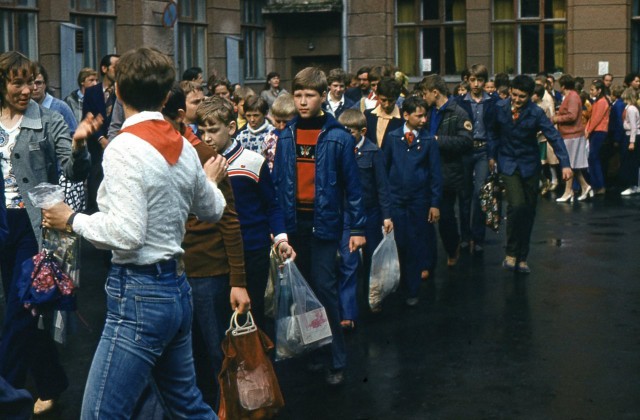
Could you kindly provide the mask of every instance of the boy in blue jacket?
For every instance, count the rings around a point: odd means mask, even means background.
[[[383,146],[389,182],[395,235],[400,260],[401,280],[405,288],[407,297],[406,304],[414,307],[418,302],[418,294],[424,262],[427,258],[427,237],[435,237],[434,224],[440,220],[440,204],[442,199],[443,183],[438,145],[434,137],[425,130],[427,105],[422,98],[410,97],[403,102],[402,111],[405,122],[403,126],[389,133],[385,138]]]
[[[391,218],[391,204],[389,194],[389,189],[382,151],[366,136],[367,128],[367,122],[362,112],[355,109],[346,109],[337,120],[348,129],[357,141],[354,150],[362,189],[366,220],[365,236],[366,242],[363,255],[364,271],[364,278],[368,281],[371,264],[371,256],[382,239],[382,226],[387,234],[394,228]],[[340,271],[340,294],[341,326],[346,329],[353,329],[358,316],[358,312],[356,296],[357,284],[357,270],[360,259],[358,253],[349,251],[350,221],[345,217],[345,227],[339,250],[341,258]],[[379,308],[371,308],[375,313]]]
[[[330,367],[326,379],[329,384],[336,385],[344,381],[344,369],[346,365],[346,349],[340,322],[338,299],[339,290],[335,264],[335,258],[343,231],[343,213],[347,213],[351,224],[349,247],[351,252],[355,252],[365,244],[365,217],[357,165],[354,154],[354,139],[333,117],[322,111],[322,104],[326,99],[328,85],[324,72],[314,67],[307,67],[296,75],[293,82],[293,95],[298,114],[282,132],[277,146],[272,177],[280,205],[284,212],[286,230],[297,253],[297,264],[301,272],[309,282],[326,311],[333,336]]]

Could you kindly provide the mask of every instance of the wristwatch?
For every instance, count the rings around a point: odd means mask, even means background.
[[[73,221],[75,217],[78,214],[75,212],[73,212],[68,219],[66,223],[65,230],[68,233],[73,233]]]

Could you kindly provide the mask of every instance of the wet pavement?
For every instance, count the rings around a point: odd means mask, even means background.
[[[418,306],[407,308],[400,294],[391,295],[380,314],[363,313],[355,331],[347,336],[349,360],[345,384],[334,388],[325,384],[322,374],[308,373],[300,359],[276,363],[286,406],[278,419],[558,419],[640,419],[640,196],[625,198],[610,196],[580,203],[556,204],[553,196],[540,199],[529,261],[532,272],[527,277],[502,270],[504,235],[490,232],[483,256],[463,255],[455,268],[447,269],[442,248],[437,273],[423,285]],[[83,387],[104,318],[103,285],[106,271],[96,251],[87,246],[79,301],[80,313],[91,329],[81,326],[61,352],[72,385],[61,397],[57,412],[42,419],[78,419]]]

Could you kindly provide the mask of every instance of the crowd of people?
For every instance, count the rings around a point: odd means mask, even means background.
[[[584,80],[565,73],[556,81],[552,75],[490,75],[484,64],[471,64],[452,93],[443,77],[432,73],[410,88],[408,77],[390,65],[362,67],[352,76],[339,67],[326,73],[311,66],[294,75],[290,93],[280,86],[280,74],[271,71],[260,93],[215,74],[205,81],[203,69],[189,68],[178,83],[171,59],[154,49],[141,48],[102,58],[99,73],[87,67],[78,73],[78,88],[63,100],[53,97],[45,67],[14,51],[0,55],[0,150],[3,176],[0,227],[3,242],[0,260],[6,305],[0,350],[0,388],[13,391],[2,394],[25,400],[20,391],[31,373],[36,387],[35,415],[49,411],[68,384],[53,341],[21,303],[17,288],[21,264],[39,251],[42,228],[72,231],[107,252],[110,268],[106,283],[107,317],[85,387],[81,418],[131,417],[150,388],[157,393],[169,415],[180,418],[215,418],[221,394],[216,379],[223,362],[221,344],[232,311],[251,312],[258,326],[274,338],[274,321],[265,315],[264,295],[272,256],[294,260],[327,312],[333,342],[308,356],[308,369],[325,371],[327,384],[342,384],[347,363],[344,335],[359,323],[358,283],[367,280],[373,253],[385,234],[394,231],[399,257],[403,298],[408,306],[418,306],[421,283],[434,277],[439,235],[448,268],[456,265],[462,252],[483,255],[487,227],[479,193],[490,173],[499,172],[506,191],[507,212],[504,269],[529,274],[529,245],[539,195],[563,188],[557,203],[590,200],[613,190],[624,196],[639,193],[636,140],[640,125],[639,104],[640,75],[630,74],[619,87],[610,74],[591,81],[586,92]],[[67,201],[41,212],[26,194],[42,181],[65,186]],[[382,312],[382,304],[368,310]]]

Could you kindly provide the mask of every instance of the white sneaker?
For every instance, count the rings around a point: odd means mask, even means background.
[[[638,192],[638,187],[630,187],[620,193],[621,196],[628,196],[634,194]]]

